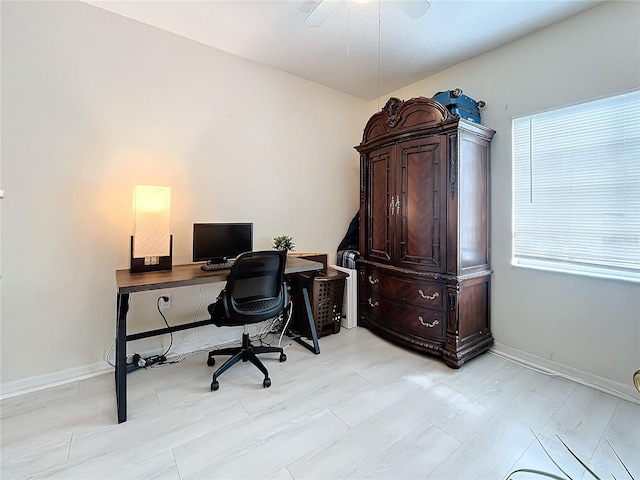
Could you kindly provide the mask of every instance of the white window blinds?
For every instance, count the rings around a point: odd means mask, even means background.
[[[614,278],[640,282],[640,91],[612,97],[513,120],[513,265],[523,266]]]

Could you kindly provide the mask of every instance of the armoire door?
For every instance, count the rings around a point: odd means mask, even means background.
[[[370,153],[368,160],[366,210],[367,210],[365,256],[372,260],[387,263],[392,260],[393,229],[393,221],[395,217],[395,192],[394,185],[395,179],[394,170],[395,160],[392,155],[392,147],[386,147]]]
[[[440,135],[403,142],[396,146],[397,167],[396,194],[399,199],[399,212],[396,219],[398,223],[395,255],[398,266],[424,271],[445,272],[446,246],[446,144],[445,137]]]

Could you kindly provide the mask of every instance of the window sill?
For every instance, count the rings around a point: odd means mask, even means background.
[[[640,284],[640,272],[619,271],[607,268],[588,267],[584,266],[572,265],[549,261],[516,258],[512,258],[511,265],[518,268],[525,268],[560,273],[570,274],[608,280],[621,281],[628,283],[635,283]]]

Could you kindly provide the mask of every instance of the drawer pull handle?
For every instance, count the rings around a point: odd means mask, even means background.
[[[425,295],[424,291],[420,289],[419,292],[420,296],[425,299],[429,300],[433,300],[439,297],[439,292],[436,292],[431,295]]]
[[[372,298],[370,298],[369,297],[368,302],[371,307],[378,307],[378,303],[377,301],[375,302],[372,301]]]
[[[380,281],[377,279],[373,279],[371,275],[368,277],[370,284],[372,284],[373,285],[378,283]]]
[[[390,214],[393,215],[394,215],[394,196],[392,196],[391,199],[391,201],[389,205],[390,210]]]
[[[422,316],[419,316],[418,318],[421,324],[429,328],[432,328],[438,325],[439,323],[439,321],[437,319],[432,322],[434,323],[431,323],[425,322]]]

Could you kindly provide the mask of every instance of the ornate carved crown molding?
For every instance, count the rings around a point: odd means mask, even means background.
[[[388,120],[388,125],[392,127],[396,126],[400,120],[402,116],[398,115],[400,108],[404,102],[396,97],[391,97],[382,109],[382,112],[387,116]]]

